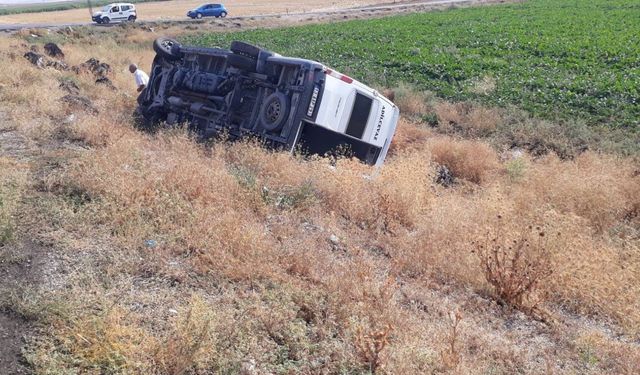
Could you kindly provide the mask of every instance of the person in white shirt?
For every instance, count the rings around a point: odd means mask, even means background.
[[[134,74],[135,81],[137,88],[137,92],[141,92],[146,86],[148,84],[149,78],[147,74],[145,72],[138,68],[136,64],[131,64],[129,67],[129,71],[133,74]]]

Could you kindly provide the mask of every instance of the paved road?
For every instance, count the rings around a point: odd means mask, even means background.
[[[427,6],[468,5],[486,2],[502,2],[500,1],[462,0],[426,0],[424,1],[414,1],[397,4],[393,4],[372,6],[366,6],[355,8],[350,8],[331,10],[315,11],[300,13],[287,13],[230,17],[225,18],[230,22],[253,19],[280,18],[290,16],[304,16],[325,15],[358,12],[389,11],[398,11]],[[96,27],[112,27],[118,24],[98,25],[94,23],[35,23],[33,24],[0,24],[0,32],[12,32],[26,28],[53,28],[57,29],[66,27],[87,26],[92,25]],[[151,23],[155,24],[164,22],[181,23],[202,22],[196,20],[186,19],[165,21],[161,20],[137,21],[141,24]]]

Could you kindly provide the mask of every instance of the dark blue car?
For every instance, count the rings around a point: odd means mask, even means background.
[[[226,17],[228,13],[226,9],[223,4],[204,4],[193,10],[188,11],[187,16],[193,19],[199,19],[203,17],[222,17],[222,18]]]

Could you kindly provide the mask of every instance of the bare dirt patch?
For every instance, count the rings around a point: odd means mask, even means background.
[[[23,312],[16,302],[22,298],[26,289],[36,288],[41,282],[42,269],[48,264],[48,256],[41,246],[28,242],[6,246],[0,249],[0,367],[4,374],[26,374],[31,372],[24,363],[22,355],[22,349],[26,343],[27,338],[31,335],[34,329],[33,321],[28,316],[24,316]]]
[[[230,17],[280,13],[308,12],[313,11],[346,8],[383,3],[385,0],[354,0],[337,2],[333,0],[304,0],[300,1],[280,0],[267,1],[253,0],[239,0],[226,3]],[[139,19],[143,21],[166,19],[164,20],[186,19],[186,12],[197,7],[203,3],[199,0],[188,0],[186,1],[174,1],[154,2],[137,4]],[[67,23],[90,22],[89,9],[73,9],[64,11],[37,13],[9,15],[0,17],[0,24],[33,23],[51,23],[54,19],[56,23]]]

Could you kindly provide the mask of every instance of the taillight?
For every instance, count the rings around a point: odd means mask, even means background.
[[[353,83],[353,79],[347,76],[327,68],[325,68],[325,73],[333,77],[349,84]]]

